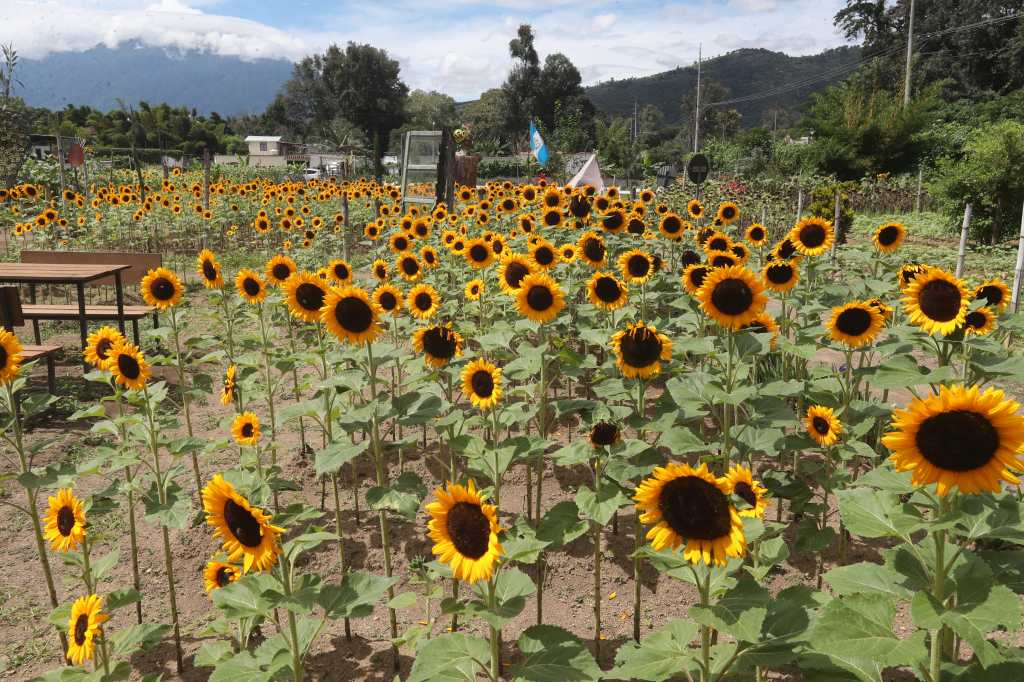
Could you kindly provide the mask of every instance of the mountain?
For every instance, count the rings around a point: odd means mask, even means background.
[[[796,57],[764,49],[740,49],[703,62],[700,78],[717,81],[728,89],[728,99],[743,97],[795,82],[807,82],[800,87],[772,96],[732,105],[740,112],[744,127],[760,126],[768,121],[767,116],[776,107],[793,113],[806,101],[810,93],[820,90],[850,74],[848,68],[860,58],[860,48],[847,46],[831,49],[816,55]],[[640,107],[650,104],[661,110],[667,123],[678,123],[684,118],[680,106],[682,98],[694,92],[697,75],[696,65],[675,69],[650,76],[608,81],[586,88],[587,93],[598,110],[614,116],[633,116],[634,102]]]
[[[67,104],[86,105],[105,111],[118,107],[118,97],[128,104],[146,101],[152,104],[164,102],[174,106],[183,106],[207,114],[215,111],[224,116],[263,112],[291,73],[293,63],[282,59],[265,59],[246,61],[239,58],[196,51],[171,50],[134,43],[127,43],[112,49],[101,45],[81,52],[56,52],[38,60],[24,59],[19,61],[18,76],[26,88],[17,90],[29,105],[62,110]]]

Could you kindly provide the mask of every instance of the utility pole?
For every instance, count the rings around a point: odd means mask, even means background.
[[[908,24],[905,75],[904,90],[903,109],[910,103],[911,79],[911,69],[913,38],[914,6],[914,0],[910,0]]]
[[[700,99],[701,69],[702,43],[698,45],[698,51],[697,80],[696,87],[695,124],[694,135],[694,153],[698,153],[699,144],[700,110]]]

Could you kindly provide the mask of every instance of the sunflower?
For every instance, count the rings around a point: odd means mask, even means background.
[[[687,212],[691,219],[697,220],[704,216],[704,208],[702,203],[697,199],[692,199],[687,204]]]
[[[329,290],[321,312],[321,318],[330,332],[340,340],[357,345],[372,342],[381,330],[379,323],[381,309],[363,289],[349,286]]]
[[[290,277],[295,273],[298,269],[294,260],[288,256],[279,254],[274,256],[266,263],[265,270],[265,276],[270,285],[281,285]]]
[[[425,506],[431,517],[428,523],[428,535],[435,542],[432,551],[442,562],[450,566],[455,579],[471,583],[490,579],[504,551],[498,540],[498,535],[501,531],[496,506],[485,503],[485,497],[476,490],[474,481],[470,479],[466,487],[448,482],[445,488],[439,488],[435,491],[436,501]]]
[[[223,386],[220,397],[220,403],[225,406],[232,404],[234,400],[236,381],[237,365],[233,363],[226,368]]]
[[[327,292],[327,286],[318,276],[304,272],[300,272],[289,278],[281,288],[285,294],[287,307],[293,316],[304,321],[314,323],[320,321],[320,312],[323,307]]]
[[[734,242],[730,249],[731,253],[737,260],[737,264],[741,265],[745,265],[749,259],[750,255],[750,252],[747,246],[740,242]]]
[[[233,564],[214,560],[210,560],[207,564],[204,570],[204,585],[206,593],[211,593],[212,591],[226,586],[236,581],[242,575],[239,567]]]
[[[267,292],[266,286],[263,280],[258,273],[251,269],[243,268],[236,277],[235,286],[240,296],[249,303],[257,303],[261,302],[266,298]]]
[[[416,281],[422,277],[422,268],[418,260],[415,255],[408,253],[400,256],[396,264],[396,269],[402,278],[410,282]]]
[[[217,261],[213,252],[207,249],[203,249],[197,256],[197,271],[203,282],[204,287],[211,289],[218,289],[224,287],[224,281],[220,264]]]
[[[749,507],[737,511],[740,516],[763,518],[767,505],[766,498],[767,490],[757,481],[753,479],[752,472],[746,467],[742,465],[733,465],[726,474],[725,478],[732,494],[744,500]]]
[[[106,369],[112,373],[116,383],[130,389],[138,390],[143,388],[150,375],[150,367],[139,348],[123,339],[114,343],[108,351],[108,360]]]
[[[730,252],[733,243],[731,238],[723,232],[719,231],[715,231],[703,242],[703,247],[708,256],[716,252]]]
[[[644,284],[649,281],[655,271],[653,260],[650,254],[640,249],[633,249],[620,255],[618,262],[619,267],[625,281],[631,284],[639,285]]]
[[[530,246],[530,256],[535,264],[541,269],[546,270],[553,268],[559,261],[559,254],[555,247],[544,239],[540,239]]]
[[[488,410],[495,406],[501,397],[502,393],[502,374],[501,369],[484,359],[478,359],[464,366],[461,374],[462,388],[463,392],[470,400],[473,405],[482,411]]]
[[[389,271],[387,262],[382,259],[376,259],[373,263],[371,269],[374,277],[379,281],[384,282],[389,278]]]
[[[612,275],[608,273],[598,271],[593,274],[588,283],[588,298],[593,305],[606,310],[615,310],[625,305],[628,299],[628,294],[626,286]]]
[[[764,287],[759,278],[741,265],[715,269],[708,274],[696,295],[703,311],[722,326],[734,331],[753,321],[764,309],[767,303]]]
[[[740,209],[733,201],[725,201],[720,204],[716,213],[716,220],[724,225],[729,225],[740,218]]]
[[[709,265],[698,262],[685,267],[681,278],[684,289],[691,295],[696,295],[713,268]]]
[[[779,293],[784,293],[793,289],[799,280],[799,272],[794,262],[785,260],[778,260],[769,262],[765,265],[762,271],[763,279],[766,288]]]
[[[6,384],[12,381],[19,375],[22,358],[23,349],[20,342],[14,334],[4,329],[0,328],[0,384]]]
[[[745,233],[745,238],[752,246],[761,247],[765,245],[768,237],[766,228],[761,223],[752,223],[747,229]]]
[[[967,313],[964,323],[963,330],[965,335],[972,335],[983,336],[989,334],[995,329],[996,323],[996,318],[989,308],[985,307],[981,307]]]
[[[467,263],[474,269],[482,269],[488,267],[494,260],[494,254],[486,241],[481,238],[478,238],[467,241],[463,255]]]
[[[231,562],[243,561],[242,572],[247,573],[251,570],[262,571],[269,570],[274,564],[280,552],[279,539],[284,529],[270,524],[272,517],[248,502],[221,474],[216,474],[203,490],[202,496],[207,525],[214,527],[213,536],[222,538],[222,546]]]
[[[420,250],[420,258],[424,266],[425,267],[433,269],[440,266],[440,259],[437,251],[433,246],[427,245]]]
[[[578,242],[579,252],[579,256],[587,263],[596,269],[604,264],[607,257],[607,252],[603,237],[592,231],[588,231],[581,236]]]
[[[102,624],[110,617],[102,612],[103,604],[103,598],[95,594],[84,597],[78,598],[72,605],[68,628],[68,646],[67,655],[68,661],[77,666],[83,665],[87,661],[91,661],[94,655],[96,637],[103,634]]]
[[[389,284],[382,284],[375,289],[373,293],[373,300],[380,308],[382,312],[391,314],[396,317],[401,311],[404,303],[404,294],[399,288]]]
[[[560,261],[567,264],[575,261],[578,254],[578,250],[576,244],[568,243],[559,247],[559,257]]]
[[[589,437],[590,442],[593,448],[608,447],[622,440],[619,427],[616,423],[607,421],[599,421],[592,426]]]
[[[641,523],[655,526],[646,533],[653,548],[658,551],[668,548],[675,550],[685,543],[684,558],[692,563],[704,562],[709,565],[725,565],[729,557],[740,558],[747,552],[741,517],[729,500],[730,487],[726,479],[716,477],[708,471],[706,463],[695,469],[687,464],[670,463],[664,467],[656,467],[651,476],[640,483],[634,497],[637,509],[642,510]]]
[[[700,255],[691,249],[686,249],[681,253],[679,257],[681,272],[685,270],[688,266],[701,263],[702,259]]]
[[[257,445],[261,435],[259,418],[254,412],[246,411],[236,416],[232,422],[231,431],[236,443],[241,446],[253,446]]]
[[[105,369],[109,351],[118,341],[125,340],[117,328],[107,326],[103,326],[88,337],[86,346],[84,350],[84,358],[90,364],[99,369]]]
[[[329,262],[327,267],[329,276],[332,282],[343,285],[348,284],[352,281],[353,273],[350,265],[344,259],[334,259]]]
[[[479,300],[485,288],[483,280],[477,278],[466,283],[464,291],[465,297],[469,300]]]
[[[876,309],[882,316],[884,322],[888,321],[892,316],[894,311],[891,306],[888,305],[878,298],[872,298],[863,302]]]
[[[434,287],[428,284],[421,284],[412,288],[409,293],[407,299],[406,304],[410,312],[413,316],[423,320],[427,320],[438,312],[441,304],[440,296]]]
[[[872,237],[872,241],[876,249],[882,253],[892,253],[899,249],[903,242],[906,236],[906,229],[900,222],[888,222],[878,226]]]
[[[562,206],[563,196],[560,189],[552,186],[547,188],[544,192],[541,198],[541,204],[544,208],[551,209],[559,208]]]
[[[502,260],[498,278],[500,286],[504,292],[510,295],[515,295],[520,288],[523,280],[529,275],[533,273],[533,265],[531,260],[522,255],[509,252]]]
[[[389,239],[389,248],[396,254],[400,254],[409,250],[412,246],[412,240],[408,234],[399,232],[392,235]]]
[[[555,318],[565,305],[564,295],[558,283],[545,273],[541,272],[535,272],[524,277],[516,294],[516,304],[520,314],[538,323],[549,322]]]
[[[901,291],[905,293],[917,276],[922,274],[928,270],[929,266],[913,263],[907,263],[902,265],[898,273],[898,284]]]
[[[457,332],[453,331],[450,324],[445,326],[438,325],[420,328],[413,334],[412,343],[414,350],[418,353],[423,353],[425,361],[435,367],[442,367],[455,357],[462,355],[462,349],[463,337]]]
[[[616,234],[624,230],[627,224],[627,219],[625,211],[620,208],[614,208],[600,217],[601,225],[605,231]]]
[[[83,543],[86,533],[86,520],[83,502],[75,497],[71,488],[63,488],[58,490],[56,496],[49,496],[48,500],[49,508],[44,520],[45,528],[45,539],[49,541],[53,550],[63,552],[75,550]]]
[[[622,374],[627,378],[637,378],[646,379],[659,374],[661,367],[661,361],[671,360],[672,343],[666,335],[658,333],[656,328],[643,322],[637,322],[627,325],[626,329],[617,331],[611,338],[610,342],[617,359],[616,364]]]
[[[811,216],[800,221],[793,227],[788,236],[789,239],[799,253],[805,256],[817,256],[823,254],[831,247],[834,240],[833,226],[831,222],[821,217]]]
[[[980,300],[985,299],[987,307],[994,308],[1001,312],[1005,310],[1011,301],[1011,296],[1010,291],[1006,284],[1000,280],[996,279],[990,279],[977,287],[974,291],[973,300]]]
[[[962,281],[949,273],[938,268],[931,268],[916,277],[906,290],[903,301],[910,322],[920,327],[927,333],[948,335],[962,325],[968,310],[969,298]]]
[[[771,253],[772,256],[779,260],[790,260],[799,255],[799,252],[793,240],[788,236],[775,245]]]
[[[884,318],[878,309],[866,302],[857,301],[833,308],[831,317],[826,325],[831,339],[842,343],[849,348],[856,348],[872,342],[884,325]]]
[[[732,253],[722,252],[711,252],[709,259],[709,265],[717,269],[743,265],[739,261]]]
[[[842,424],[831,408],[818,405],[812,405],[806,410],[805,425],[810,436],[820,445],[824,447],[829,447],[836,444],[843,431]]]
[[[181,303],[184,291],[184,287],[176,274],[167,268],[159,267],[150,270],[140,283],[141,295],[147,304],[160,310],[165,310]]]

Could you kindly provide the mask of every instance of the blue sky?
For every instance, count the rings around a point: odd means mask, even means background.
[[[507,45],[521,22],[534,25],[539,53],[564,52],[579,68],[586,84],[616,78],[647,75],[695,62],[699,43],[707,57],[744,47],[761,47],[797,55],[811,54],[845,43],[832,26],[832,17],[844,0],[633,0],[580,2],[573,0],[430,0],[337,1],[279,0],[0,0],[0,43],[12,42],[25,57],[39,57],[51,51],[85,50],[98,44],[113,46],[131,40],[171,48],[199,49],[250,59],[273,57],[295,60],[335,43],[363,42],[387,49],[401,64],[403,77],[410,87],[444,91],[459,100],[477,98],[482,90],[499,85],[510,67]]]

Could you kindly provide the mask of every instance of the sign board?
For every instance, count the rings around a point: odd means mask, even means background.
[[[74,143],[68,147],[67,156],[68,162],[71,166],[76,167],[82,166],[84,162],[84,149],[80,144]]]
[[[695,154],[689,161],[687,167],[687,175],[692,182],[699,185],[706,181],[710,168],[708,157],[702,154]]]

